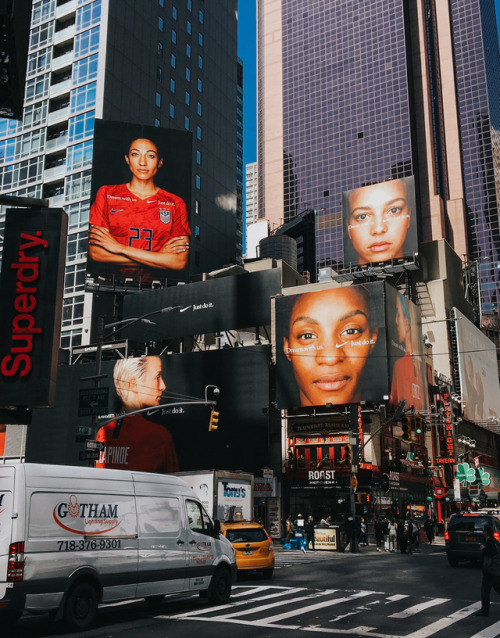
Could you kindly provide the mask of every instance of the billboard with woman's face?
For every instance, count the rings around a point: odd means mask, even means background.
[[[91,204],[89,226],[88,274],[94,277],[101,277],[119,284],[141,283],[149,284],[156,280],[163,284],[166,280],[179,279],[188,267],[191,231],[189,221],[191,190],[192,138],[190,132],[100,120],[95,121]]]
[[[399,259],[413,257],[418,251],[415,202],[415,191],[414,176],[360,187],[342,194],[343,224],[344,267],[381,263]]]
[[[277,403],[280,408],[304,406],[334,405],[354,403],[361,401],[381,401],[388,396],[388,376],[385,337],[385,307],[384,282],[333,288],[276,299]]]
[[[406,297],[387,284],[386,294],[387,345],[391,384],[390,397],[390,403],[396,405],[405,399],[407,408],[413,407],[415,411],[426,410],[428,405],[428,388],[423,348],[420,311],[417,306]]]

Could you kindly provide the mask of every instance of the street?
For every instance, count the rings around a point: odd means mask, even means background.
[[[240,579],[234,584],[232,597],[227,605],[213,607],[196,596],[170,597],[155,608],[150,608],[142,601],[100,607],[97,627],[82,634],[64,634],[63,630],[49,623],[47,616],[23,617],[16,627],[16,635],[26,638],[45,638],[69,635],[88,638],[184,638],[188,636],[228,638],[238,634],[239,638],[278,636],[285,633],[296,635],[304,631],[307,635],[366,636],[376,638],[424,638],[428,637],[493,638],[500,635],[500,598],[493,591],[490,618],[479,618],[472,615],[480,606],[481,569],[476,565],[464,564],[457,568],[450,568],[442,546],[426,546],[414,554],[376,552],[373,547],[361,548],[359,553],[299,552],[278,550],[276,570],[271,581],[264,581],[259,574],[251,574]]]

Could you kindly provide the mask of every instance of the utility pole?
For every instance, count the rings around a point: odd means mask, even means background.
[[[358,527],[355,510],[355,495],[358,484],[357,473],[359,469],[359,408],[358,404],[349,404],[349,442],[352,452],[352,460],[350,468],[350,513],[353,522],[353,526],[350,549],[353,554],[358,551],[358,544],[357,533]]]

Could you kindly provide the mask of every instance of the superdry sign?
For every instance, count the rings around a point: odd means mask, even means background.
[[[0,284],[2,307],[0,318],[0,407],[50,407],[54,405],[59,340],[61,321],[65,255],[67,232],[67,216],[62,209],[8,209],[6,216]]]

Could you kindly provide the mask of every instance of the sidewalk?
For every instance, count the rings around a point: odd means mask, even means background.
[[[436,553],[445,551],[445,542],[443,536],[438,536],[434,538],[432,545],[429,542],[421,543],[418,549],[413,551],[412,553]],[[374,538],[369,538],[369,544],[367,547],[363,546],[358,546],[358,552],[372,554],[380,553],[385,553],[384,550],[381,552],[377,552],[376,542]],[[286,553],[296,553],[301,550],[296,550],[284,549],[282,545],[278,541],[274,541],[274,548],[275,552]],[[350,553],[350,548],[348,548],[346,553]],[[400,553],[398,548],[396,553]],[[328,550],[321,550],[322,552]]]

